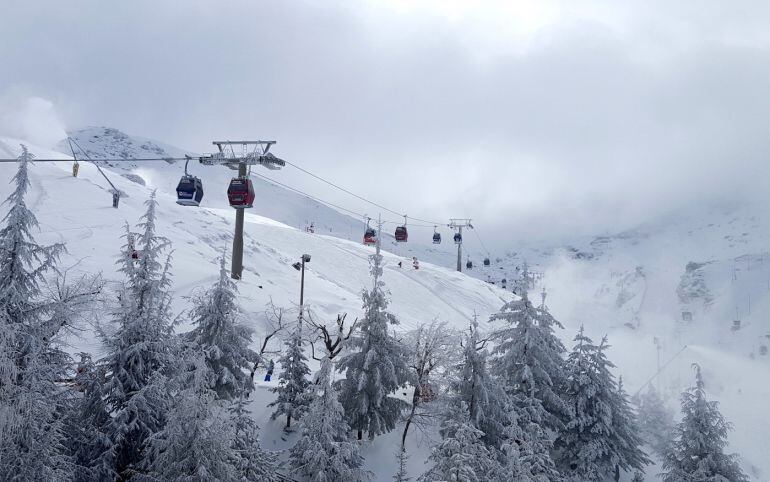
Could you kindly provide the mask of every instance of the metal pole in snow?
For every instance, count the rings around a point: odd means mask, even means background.
[[[236,209],[236,216],[234,237],[233,242],[232,255],[231,278],[238,280],[242,279],[243,265],[243,241],[244,219],[245,214],[243,209]],[[241,162],[238,167],[238,176],[242,178],[247,175],[247,168],[246,163]]]

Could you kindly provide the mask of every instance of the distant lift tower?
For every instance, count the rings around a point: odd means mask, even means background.
[[[277,141],[214,141],[213,144],[217,146],[219,152],[200,158],[200,162],[205,165],[224,165],[238,172],[238,178],[248,178],[251,165],[260,165],[272,170],[277,170],[284,166],[286,162],[268,152],[270,148]],[[231,277],[236,280],[242,278],[243,264],[243,245],[244,209],[236,209],[236,219],[233,243]]]
[[[457,229],[459,236],[459,241],[460,242],[456,241],[457,249],[457,271],[462,273],[462,231],[464,227],[472,229],[471,219],[465,218],[452,218],[447,226],[452,229]]]

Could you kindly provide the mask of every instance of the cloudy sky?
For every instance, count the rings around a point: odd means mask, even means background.
[[[199,152],[210,151],[213,138],[276,138],[276,154],[402,212],[426,219],[471,216],[487,239],[552,238],[621,230],[677,210],[733,200],[763,200],[770,185],[768,119],[770,104],[770,2],[737,2],[445,0],[293,1],[124,1],[5,1],[0,16],[0,132],[46,143],[67,129],[102,124]],[[359,211],[376,214],[376,210],[288,168],[274,176],[291,185]]]

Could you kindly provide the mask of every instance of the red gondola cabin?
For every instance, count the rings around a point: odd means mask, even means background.
[[[363,240],[364,244],[369,245],[375,244],[376,242],[376,231],[372,228],[367,228],[365,232]]]
[[[251,179],[245,178],[233,178],[231,181],[227,191],[229,202],[232,207],[237,209],[252,208],[255,197],[255,193]]]

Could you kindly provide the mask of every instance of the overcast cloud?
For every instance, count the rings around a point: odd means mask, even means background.
[[[694,205],[767,199],[770,96],[770,5],[766,2],[566,2],[373,0],[363,1],[198,1],[158,2],[51,1],[3,2],[0,13],[0,133],[55,139],[64,128],[103,124],[200,152],[209,150],[213,138],[271,138],[279,141],[274,153],[396,209],[427,220],[470,215],[487,239],[550,238],[621,230]],[[377,211],[290,169],[273,175],[289,184],[350,208],[376,215]]]

